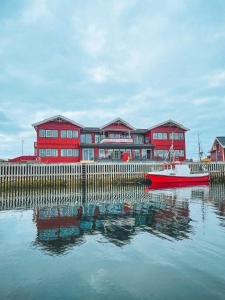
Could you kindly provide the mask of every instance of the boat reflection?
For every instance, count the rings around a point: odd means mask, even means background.
[[[185,188],[197,186],[209,186],[209,182],[203,181],[201,182],[194,182],[190,183],[184,182],[171,183],[165,182],[157,183],[153,183],[147,187],[147,191],[152,190],[168,189],[181,188]]]

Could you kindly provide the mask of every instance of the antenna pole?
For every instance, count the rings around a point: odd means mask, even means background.
[[[21,153],[23,157],[23,152],[24,140],[22,140],[21,143]]]

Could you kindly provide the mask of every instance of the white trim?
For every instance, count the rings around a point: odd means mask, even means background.
[[[53,121],[57,119],[61,119],[65,121],[81,128],[84,128],[84,126],[80,124],[75,122],[70,119],[60,115],[55,115],[57,116],[54,116],[50,118],[45,119],[39,122],[37,122],[31,125],[34,127],[41,125],[48,122]]]
[[[172,123],[176,126],[181,128],[182,129],[186,131],[189,131],[190,129],[186,127],[185,127],[181,124],[172,120],[173,119],[170,119],[166,121],[153,126],[147,129],[148,130],[150,130],[164,125],[168,123]]]
[[[102,126],[100,129],[102,129],[116,122],[118,122],[118,121],[122,123],[131,129],[135,130],[136,129],[127,122],[120,118],[117,118],[108,123]]]
[[[217,136],[214,140],[213,144],[210,151],[211,152],[215,151],[213,149],[213,148],[215,144],[216,140],[218,143],[219,144],[220,144],[223,149],[225,149],[225,145],[222,145],[220,141],[219,141]]]
[[[221,148],[225,148],[225,144],[224,146],[218,139],[218,138],[217,136],[215,140],[217,140],[217,142],[223,147]],[[215,144],[215,141],[214,142]]]

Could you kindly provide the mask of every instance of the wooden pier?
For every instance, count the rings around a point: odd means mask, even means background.
[[[154,170],[162,170],[163,168],[162,164],[157,162],[128,162],[130,163],[117,162],[119,163],[111,162],[105,163],[81,163],[59,164],[27,163],[21,164],[11,163],[0,163],[0,189],[7,189],[11,187],[45,187],[52,186],[50,187],[65,186],[70,187],[77,186],[81,186],[85,184],[104,183],[122,183],[139,182],[144,180],[144,174]],[[202,172],[203,169],[210,173],[210,180],[213,182],[225,182],[225,163],[211,163],[207,164],[197,163],[190,163],[191,170],[194,172]]]

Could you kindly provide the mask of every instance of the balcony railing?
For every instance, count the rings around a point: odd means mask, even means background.
[[[134,140],[131,138],[122,137],[120,138],[102,138],[100,141],[100,143],[127,143],[131,144],[129,143],[134,143]]]

